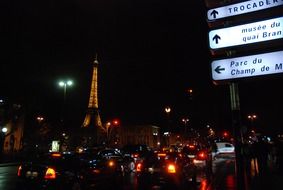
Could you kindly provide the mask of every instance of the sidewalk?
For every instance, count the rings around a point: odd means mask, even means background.
[[[235,160],[224,161],[224,162],[219,164],[217,168],[219,168],[215,172],[211,179],[206,182],[208,183],[200,184],[199,190],[283,190],[283,172],[277,169],[273,168],[271,164],[268,164],[267,170],[264,174],[259,172],[257,160],[250,160],[248,167],[244,170],[240,176],[243,181],[244,179],[242,186],[237,179],[235,168]]]
[[[283,188],[283,172],[278,169],[274,168],[269,160],[266,171],[261,173],[259,170],[258,163],[259,162],[255,159],[252,159],[251,162],[250,166],[251,166],[249,171],[247,171],[247,173],[248,181],[247,179],[249,189],[247,190],[282,190]]]

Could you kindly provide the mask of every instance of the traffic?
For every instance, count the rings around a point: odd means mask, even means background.
[[[72,151],[46,152],[30,152],[25,159],[21,160],[17,168],[17,178],[16,188],[24,190],[37,189],[47,190],[50,189],[63,190],[67,189],[74,190],[107,189],[152,189],[156,188],[163,189],[192,189],[200,185],[202,180],[209,179],[212,173],[213,167],[212,160],[213,160],[211,147],[202,145],[199,141],[188,144],[183,144],[165,146],[159,149],[152,148],[145,144],[129,144],[119,148],[104,146],[86,147]]]

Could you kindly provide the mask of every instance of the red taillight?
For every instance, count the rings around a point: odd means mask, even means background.
[[[167,172],[170,173],[176,173],[176,166],[173,164],[168,164],[167,167]]]
[[[18,167],[17,176],[21,176],[22,166],[21,165]]]
[[[44,178],[47,179],[55,179],[56,177],[56,173],[55,169],[51,168],[47,168]]]
[[[52,153],[51,156],[54,157],[61,157],[61,154],[59,153]]]
[[[139,156],[139,154],[137,153],[135,154],[133,154],[132,157],[134,158],[138,158]]]
[[[100,174],[102,172],[98,169],[93,169],[92,172],[96,174]]]
[[[139,172],[141,172],[142,168],[142,164],[140,163],[138,163],[136,167],[136,171]]]
[[[205,152],[199,152],[198,155],[198,159],[206,159],[207,156]]]
[[[158,155],[157,153],[158,157],[165,157],[166,155],[166,153],[158,153]]]
[[[115,162],[112,160],[111,160],[108,162],[108,166],[112,168],[113,167],[115,166]]]

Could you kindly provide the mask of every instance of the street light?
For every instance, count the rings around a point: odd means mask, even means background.
[[[65,104],[66,96],[67,86],[72,86],[73,85],[73,81],[72,80],[68,80],[66,81],[59,81],[59,83],[58,83],[60,87],[63,87],[64,89],[64,102]]]
[[[253,114],[252,115],[248,115],[248,119],[252,121],[256,119],[257,117],[257,115]]]
[[[37,119],[38,123],[40,123],[45,119],[41,116],[37,116],[36,121]]]
[[[194,89],[191,88],[187,89],[187,92],[190,100],[194,99],[193,98],[193,90]]]
[[[257,118],[257,115],[255,114],[250,114],[246,117],[250,120],[251,124],[251,128],[254,128],[254,120],[258,119]]]
[[[62,86],[64,90],[64,98],[62,107],[62,111],[61,112],[62,116],[61,120],[62,122],[64,121],[63,117],[64,119],[64,113],[66,101],[66,97],[67,87],[69,87],[73,85],[73,81],[71,80],[61,80],[63,81],[59,81],[58,84],[61,88]]]
[[[187,124],[189,121],[189,119],[187,118],[182,118],[182,122],[184,123],[184,134],[186,137],[187,133]]]
[[[0,126],[1,131],[0,132],[0,157],[2,157],[4,146],[5,136],[8,130],[7,127],[3,127],[1,128]]]
[[[111,139],[112,135],[112,131],[114,127],[115,128],[119,126],[120,122],[118,119],[114,119],[113,121],[108,121],[105,126],[106,136],[107,143],[109,144],[112,138]],[[116,141],[118,139],[115,139],[115,143]],[[117,135],[116,133],[115,135]]]
[[[171,108],[168,106],[167,105],[164,109],[165,112],[167,116],[167,123],[168,127],[167,125],[167,130],[164,130],[162,135],[164,136],[164,141],[165,145],[169,145],[170,139],[169,140],[170,136],[170,131],[171,133],[170,126],[170,116]]]
[[[169,106],[166,106],[164,110],[165,110],[165,112],[167,116],[167,119],[168,119],[168,125],[169,125],[170,119],[169,117],[170,117],[171,108]],[[169,127],[169,126],[168,126]]]
[[[8,130],[6,127],[4,127],[1,129],[2,133],[4,133],[5,134]]]

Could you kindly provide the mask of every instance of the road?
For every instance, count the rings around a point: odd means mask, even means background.
[[[213,175],[211,181],[207,186],[206,188],[202,187],[198,189],[200,190],[236,190],[236,186],[235,169],[235,158],[233,154],[232,155],[230,154],[231,155],[218,156],[218,157],[213,163]]]
[[[204,175],[198,175],[198,186],[193,190],[234,190],[235,183],[234,174],[234,157],[228,156],[224,157],[220,157],[213,161],[213,166],[212,170],[213,172],[212,176],[208,178]],[[7,190],[16,190],[17,175],[17,165],[1,165],[0,170],[0,189]],[[125,177],[124,182],[123,190],[133,190],[137,189],[135,174],[133,173]]]
[[[6,166],[1,166],[0,169],[0,189],[3,190],[16,190],[16,183],[15,183],[17,180],[17,166],[13,165],[14,166],[8,165]]]

